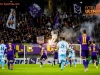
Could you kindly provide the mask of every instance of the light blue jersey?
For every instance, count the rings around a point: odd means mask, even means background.
[[[4,69],[4,66],[5,62],[4,59],[5,61],[4,57],[5,59],[4,53],[5,55],[6,45],[4,44],[0,44],[0,65],[2,65],[2,69]]]
[[[6,49],[6,45],[4,44],[0,44],[0,56],[3,56]]]
[[[58,53],[61,54],[66,54],[66,49],[70,48],[69,47],[68,43],[65,41],[60,41],[60,43],[59,41],[57,45],[58,47]]]
[[[68,58],[74,58],[75,56],[75,51],[73,50],[73,46],[69,46],[69,53]]]
[[[59,41],[57,45],[58,47],[58,56],[59,62],[60,64],[63,59],[65,62],[66,58],[66,51],[69,47],[68,43],[65,41],[60,41],[60,43]]]

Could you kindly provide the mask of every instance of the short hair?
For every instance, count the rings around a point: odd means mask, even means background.
[[[95,41],[93,41],[91,42],[95,44]]]
[[[68,41],[68,43],[72,44],[72,41]]]
[[[65,40],[65,37],[60,37],[60,40]]]
[[[83,30],[83,33],[86,34],[86,30]]]
[[[1,40],[1,43],[4,43],[4,40]]]
[[[12,43],[12,41],[8,41],[8,43]]]

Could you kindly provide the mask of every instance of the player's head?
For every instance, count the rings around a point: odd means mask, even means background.
[[[4,40],[1,40],[1,43],[4,43]]]
[[[68,44],[71,45],[72,43],[73,42],[69,41]]]
[[[92,41],[92,44],[95,44],[95,41]]]
[[[65,40],[65,37],[60,37],[60,40]]]
[[[11,44],[13,42],[9,41],[8,44]]]
[[[83,30],[83,34],[86,34],[87,33],[86,30]]]

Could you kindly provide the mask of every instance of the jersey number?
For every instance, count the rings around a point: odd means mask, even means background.
[[[82,44],[86,44],[86,37],[82,37]]]
[[[61,44],[61,48],[64,48],[64,44]]]
[[[4,47],[1,47],[1,50],[4,50]]]

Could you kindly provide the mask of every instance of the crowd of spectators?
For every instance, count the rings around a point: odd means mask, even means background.
[[[61,29],[63,28],[61,27],[71,28],[75,31],[73,32],[77,32],[79,29],[81,24],[86,21],[92,21],[95,19],[93,18],[88,17],[84,14],[83,13],[79,15],[80,14],[73,14],[71,11],[70,13],[61,11],[62,12],[57,12],[56,15],[53,13],[49,14],[47,11],[46,13],[41,15],[41,16],[37,18],[33,18],[29,13],[29,12],[26,11],[25,13],[17,12],[16,15],[17,22],[15,31],[14,29],[7,28],[6,25],[7,20],[9,15],[9,13],[6,13],[0,12],[0,39],[2,39],[6,42],[5,43],[9,41],[10,40],[14,43],[34,43],[38,42],[36,40],[37,36],[39,36],[43,35],[45,39],[45,42],[47,42],[47,40],[51,38],[51,32],[55,27],[56,20],[58,19],[59,24],[58,28]],[[99,24],[95,26],[94,31],[92,35],[93,37],[98,38],[100,35],[100,26]],[[99,43],[99,40],[98,41]]]

